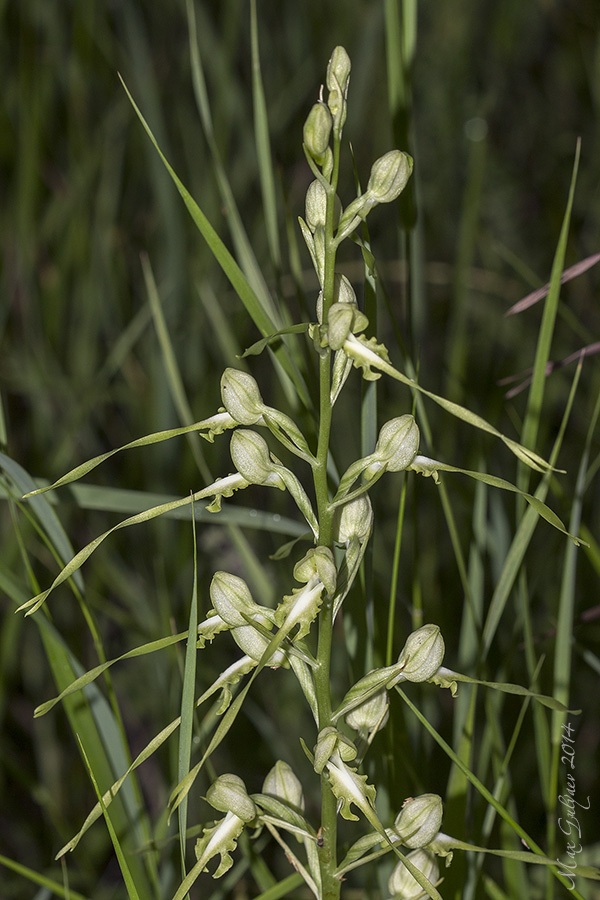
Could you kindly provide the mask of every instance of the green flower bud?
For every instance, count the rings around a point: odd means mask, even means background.
[[[248,624],[242,613],[250,617],[257,614],[264,614],[265,623],[269,623],[268,610],[256,604],[246,583],[242,578],[223,571],[219,571],[214,574],[210,587],[210,597],[214,609],[223,620],[231,627],[242,626]]]
[[[258,433],[249,430],[239,429],[233,433],[230,443],[230,452],[232,460],[238,472],[251,484],[264,484],[284,490],[285,486],[270,457],[267,443]]]
[[[389,714],[388,709],[389,701],[386,689],[382,689],[359,705],[355,707],[346,715],[345,720],[348,726],[354,730],[363,733],[367,733],[372,731],[376,728],[381,728],[386,722]]]
[[[353,307],[357,308],[357,302],[356,295],[352,286],[347,277],[339,273],[335,273],[334,280],[334,296],[333,303],[343,303],[352,304]],[[318,322],[322,324],[323,314],[323,294],[321,290],[318,296],[316,305],[317,317]]]
[[[414,849],[426,847],[438,833],[441,825],[443,810],[443,805],[440,795],[428,793],[414,798],[410,798],[405,801],[400,812],[396,818],[394,827],[402,843],[410,849]]]
[[[397,472],[409,467],[417,454],[420,436],[419,429],[413,416],[406,414],[388,421],[382,427],[379,434],[374,453],[370,457],[371,461],[364,471],[364,476],[367,481],[373,478],[375,474],[383,468],[387,471]]]
[[[352,305],[345,303],[334,303],[330,308],[328,314],[328,344],[332,350],[340,350],[351,332],[355,315]]]
[[[334,521],[334,538],[337,542],[348,544],[352,538],[356,538],[361,542],[367,538],[371,530],[373,519],[373,513],[371,503],[367,493],[360,496],[337,508]]]
[[[305,122],[303,130],[303,140],[309,154],[318,162],[322,160],[328,148],[333,123],[331,113],[328,107],[322,101],[314,104]]]
[[[337,571],[333,555],[330,549],[324,546],[318,546],[309,550],[302,559],[296,563],[293,573],[296,580],[302,583],[307,583],[316,576],[322,583],[330,597],[335,591],[337,576]]]
[[[357,750],[353,742],[346,736],[331,726],[328,726],[319,732],[317,740],[314,748],[314,768],[318,775],[321,773],[333,755],[337,754],[342,761],[347,762],[354,759],[357,754]]]
[[[399,862],[393,871],[388,882],[388,888],[392,896],[392,900],[413,900],[425,896],[423,889],[410,872],[403,862]],[[407,854],[407,858],[432,884],[436,883],[439,877],[439,870],[435,856],[427,850],[417,849]]]
[[[208,790],[206,798],[212,807],[222,812],[231,812],[246,823],[250,822],[256,817],[257,811],[254,803],[248,794],[243,780],[234,774],[225,774],[218,777]]]
[[[259,662],[266,650],[270,642],[268,638],[251,625],[246,625],[233,628],[230,633],[241,650],[248,656]],[[287,664],[287,660],[284,652],[280,649],[275,651],[269,659],[267,663],[268,667],[275,668]],[[265,626],[266,622],[262,615],[255,615],[251,618],[261,625]]]
[[[304,810],[304,799],[301,783],[291,768],[286,762],[279,760],[268,773],[264,781],[262,789],[262,793],[276,797],[285,801],[297,809]]]
[[[231,368],[226,368],[221,378],[221,394],[223,405],[231,417],[241,424],[246,425],[256,424],[260,420],[264,408],[264,404],[256,380],[250,375],[242,371]]]
[[[405,187],[412,172],[413,166],[413,160],[409,155],[398,150],[392,150],[382,156],[373,164],[364,199],[371,205],[390,202],[396,199]]]
[[[346,118],[346,99],[348,91],[351,62],[346,50],[341,46],[337,46],[334,50],[328,64],[326,79],[326,83],[329,90],[328,105],[334,118],[336,128],[339,134]]]
[[[327,195],[325,189],[319,180],[314,180],[308,187],[305,200],[305,211],[306,221],[313,235],[318,226],[325,227],[326,219],[326,215]]]
[[[402,679],[414,682],[423,682],[431,678],[438,670],[443,660],[445,649],[444,640],[437,625],[427,624],[410,634],[398,659],[398,666],[402,674]]]

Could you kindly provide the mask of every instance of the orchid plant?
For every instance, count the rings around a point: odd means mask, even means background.
[[[314,446],[289,414],[266,404],[257,381],[246,371],[228,367],[220,379],[222,406],[215,414],[190,426],[146,436],[121,450],[194,432],[211,441],[228,435],[233,471],[189,496],[131,516],[94,540],[67,563],[50,588],[22,605],[28,615],[41,608],[52,590],[72,576],[103,540],[118,528],[144,522],[180,507],[211,500],[207,508],[218,515],[223,499],[258,485],[289,493],[312,546],[299,554],[295,542],[281,564],[289,567],[289,592],[273,607],[254,597],[246,580],[233,572],[215,571],[210,587],[210,606],[201,622],[191,617],[189,630],[160,644],[188,638],[188,657],[209,652],[213,640],[233,640],[240,655],[194,700],[194,708],[219,695],[219,716],[201,759],[182,774],[171,796],[170,810],[179,814],[183,874],[172,900],[183,900],[202,872],[219,879],[231,868],[242,833],[261,841],[267,833],[281,846],[297,877],[317,900],[338,900],[358,867],[394,858],[388,885],[389,900],[441,899],[444,866],[451,864],[453,851],[485,852],[482,848],[443,833],[443,799],[431,791],[407,799],[388,823],[378,809],[377,789],[361,768],[376,734],[386,726],[391,695],[409,702],[410,683],[428,683],[455,694],[460,682],[482,682],[443,666],[447,655],[453,656],[437,624],[428,622],[400,639],[395,663],[369,670],[337,698],[330,675],[333,656],[347,652],[335,624],[360,570],[376,519],[369,493],[378,480],[402,471],[406,477],[430,476],[431,491],[442,472],[461,472],[502,490],[515,491],[553,526],[566,533],[561,520],[538,498],[495,476],[466,470],[422,455],[420,430],[413,409],[382,423],[374,449],[338,474],[331,451],[334,409],[354,369],[367,381],[388,377],[433,400],[458,419],[499,438],[524,465],[546,474],[551,468],[541,457],[496,430],[490,423],[457,404],[429,392],[393,364],[385,345],[363,335],[369,324],[350,281],[337,265],[339,246],[349,238],[361,245],[360,228],[377,205],[395,202],[410,180],[414,160],[399,148],[387,152],[373,163],[366,187],[344,208],[338,196],[343,128],[346,118],[352,61],[341,45],[332,52],[323,86],[304,124],[303,149],[312,177],[299,223],[319,284],[313,322],[265,335],[261,349],[287,331],[305,331],[318,364],[318,413]],[[194,846],[195,862],[187,869],[187,800],[207,762],[228,735],[254,681],[274,669],[287,670],[311,716],[313,732],[297,735],[314,771],[314,785],[303,784],[286,759],[274,759],[258,793],[251,793],[236,773],[219,773],[206,792],[206,801],[216,812],[214,820],[203,824]],[[110,806],[131,772],[183,725],[183,715],[165,728],[100,799],[77,836],[60,851],[73,850],[94,819],[110,815]],[[113,659],[76,680],[36,712],[41,715],[105,671]],[[527,851],[496,851],[512,858],[550,866],[554,864],[529,837]],[[117,450],[80,465],[49,487],[28,496],[65,485],[88,473]],[[522,694],[556,710],[565,710],[557,701],[515,685],[493,683],[488,688]],[[340,818],[356,823],[355,842],[344,846],[337,833]],[[305,793],[321,797],[319,815],[308,814]],[[295,460],[291,469],[271,449],[276,441]]]

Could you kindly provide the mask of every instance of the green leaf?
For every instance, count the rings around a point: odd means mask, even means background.
[[[141,900],[138,892],[124,853],[110,817],[104,803],[92,770],[84,749],[83,743],[78,738],[81,752],[84,758],[94,789],[99,801],[120,867],[128,894],[129,900]]]
[[[238,296],[261,333],[265,336],[273,333],[281,323],[274,318],[277,314],[274,308],[267,309],[264,298],[260,298],[250,284],[242,270],[187,189],[180,180],[166,158],[146,121],[123,80],[121,79],[125,91],[140,121],[153,144],[177,188],[193,220]],[[282,348],[283,352],[277,354],[277,358],[284,370],[293,382],[298,394],[306,405],[310,407],[310,399],[303,379],[287,353],[286,348]]]
[[[580,714],[581,710],[568,709],[559,701],[555,698],[533,692],[521,685],[509,683],[485,681],[467,676],[441,666],[430,681],[442,687],[449,687],[452,682],[461,682],[481,685],[510,694],[522,696],[536,701],[554,710],[576,714]]]
[[[400,372],[390,364],[387,352],[384,346],[366,340],[363,336],[358,337],[351,335],[345,343],[343,349],[354,361],[356,365],[365,369],[365,377],[379,377],[378,373],[372,373],[372,367],[430,398],[447,412],[468,424],[502,440],[515,456],[535,471],[545,471],[552,467],[543,458],[502,433],[480,416],[454,402],[439,396],[425,389],[417,382]]]
[[[41,607],[49,595],[55,588],[69,579],[83,564],[109,535],[120,529],[145,522],[160,516],[169,511],[190,505],[195,501],[219,494],[231,496],[232,491],[249,486],[239,474],[218,480],[211,485],[187,497],[146,510],[136,515],[129,517],[94,539],[78,552],[62,570],[48,589],[35,596],[20,607],[18,611],[27,610],[26,615],[30,615]]]
[[[585,542],[568,532],[560,519],[541,499],[528,493],[502,478],[482,472],[467,470],[423,457],[417,455],[409,468],[425,476],[432,476],[437,480],[437,472],[443,471],[463,474],[493,487],[519,494],[532,506],[535,511],[551,525],[571,539],[575,545],[579,546]]]
[[[306,332],[308,330],[310,323],[301,323],[283,328],[263,338],[252,345],[243,352],[239,358],[244,358],[253,355],[260,355],[266,347],[277,340],[281,335]]]

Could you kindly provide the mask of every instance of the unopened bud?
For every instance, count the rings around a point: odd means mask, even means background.
[[[210,587],[210,594],[212,605],[219,616],[231,627],[247,625],[247,618],[262,612],[262,608],[256,604],[246,583],[242,578],[223,571],[219,571],[214,574]]]
[[[304,809],[304,800],[301,782],[297,777],[290,766],[286,762],[279,760],[268,773],[264,781],[262,788],[262,793],[284,800],[292,806],[302,810]]]
[[[295,579],[302,583],[308,583],[313,577],[317,576],[324,586],[329,595],[333,595],[336,585],[337,571],[332,552],[328,547],[318,546],[307,551],[303,558],[296,563],[293,573]]]
[[[364,469],[364,478],[369,481],[381,468],[394,472],[403,470],[409,467],[417,454],[420,436],[419,429],[413,416],[406,414],[388,421],[381,428],[374,452],[371,457],[371,463]]]
[[[362,542],[370,533],[373,520],[373,513],[371,503],[367,493],[362,495],[337,508],[334,523],[334,530],[335,540],[340,543],[348,543],[353,537]]]
[[[345,303],[334,303],[330,308],[328,314],[328,329],[327,331],[329,347],[335,351],[342,348],[352,330],[355,313],[352,305]]]
[[[401,860],[393,871],[388,882],[388,888],[394,900],[415,900],[426,895],[424,890]],[[424,876],[430,883],[435,884],[439,877],[439,870],[435,856],[427,850],[417,849],[407,854],[407,858]]]
[[[223,812],[231,812],[246,823],[250,822],[256,817],[257,811],[254,803],[248,794],[243,780],[234,774],[225,774],[218,777],[208,790],[206,799],[216,810]]]
[[[230,452],[232,460],[238,472],[251,484],[265,484],[277,487],[284,491],[285,487],[270,457],[267,443],[258,433],[249,430],[239,429],[233,433],[230,443]]]
[[[318,226],[325,227],[326,219],[327,193],[320,181],[314,180],[308,187],[305,200],[305,211],[306,221],[313,235]]]
[[[412,172],[413,166],[413,159],[407,154],[398,150],[392,150],[376,160],[372,167],[364,199],[369,201],[372,205],[376,203],[386,203],[395,200],[405,187]]]
[[[370,732],[383,726],[387,720],[388,716],[388,707],[389,701],[387,692],[384,688],[354,708],[346,715],[345,720],[348,726],[354,730],[360,732]]]
[[[318,162],[323,159],[329,144],[332,125],[332,118],[331,113],[326,104],[322,102],[314,104],[305,121],[303,132],[303,137],[304,143],[310,155]]]
[[[345,121],[346,115],[346,103],[351,67],[351,62],[347,52],[343,46],[337,46],[334,50],[328,64],[326,79],[326,83],[329,90],[328,105],[334,118],[337,128],[341,129]]]
[[[345,303],[350,304],[356,308],[357,304],[356,295],[352,286],[347,277],[339,273],[335,273],[334,280],[334,290],[333,303]],[[316,305],[317,317],[318,322],[321,323],[323,319],[323,294],[321,290],[318,296]]]
[[[257,661],[260,661],[268,647],[270,640],[256,628],[251,625],[246,625],[233,628],[230,633],[241,650],[248,656]],[[272,654],[265,664],[272,668],[275,668],[285,664],[287,662],[285,654],[280,648]],[[251,618],[264,627],[267,623],[262,615],[256,614]]]
[[[264,405],[256,380],[246,372],[232,368],[226,368],[221,378],[221,394],[223,405],[229,414],[239,423],[245,425],[256,424],[261,417]]]
[[[338,753],[340,758],[345,762],[353,760],[357,754],[357,750],[353,742],[346,736],[331,726],[328,726],[319,732],[316,744],[314,748],[314,768],[318,775],[322,772],[334,753]]]
[[[396,818],[394,828],[403,844],[410,849],[414,849],[426,847],[438,833],[441,825],[443,810],[442,799],[438,794],[427,793],[414,798],[410,798],[405,801],[400,812]]]
[[[351,61],[347,52],[343,46],[339,45],[334,48],[327,67],[326,83],[329,90],[335,90],[338,86],[343,92],[347,89],[351,68]]]
[[[403,679],[413,682],[421,682],[426,681],[436,673],[443,660],[445,649],[444,641],[438,625],[427,624],[410,634],[398,659],[398,666],[402,674]]]

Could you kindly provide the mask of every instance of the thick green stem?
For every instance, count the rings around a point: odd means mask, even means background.
[[[331,375],[331,354],[329,350],[320,358],[320,407],[317,461],[313,471],[319,524],[318,545],[330,547],[332,543],[333,523],[333,512],[329,507],[329,496],[327,480],[327,466],[332,414],[330,397]],[[319,850],[323,900],[339,900],[341,884],[335,873],[337,862],[337,805],[326,775],[321,776],[321,830],[322,845]],[[315,672],[315,683],[320,731],[331,724],[332,707],[330,689],[330,669],[333,626],[333,613],[332,598],[327,597],[323,605],[319,619],[319,631],[317,655],[318,666]],[[333,242],[334,220],[334,210],[339,160],[339,137],[334,143],[334,164],[331,183],[327,192],[327,204],[325,234],[325,261],[323,285],[323,322],[327,323],[327,315],[334,298],[335,259],[336,249]]]

